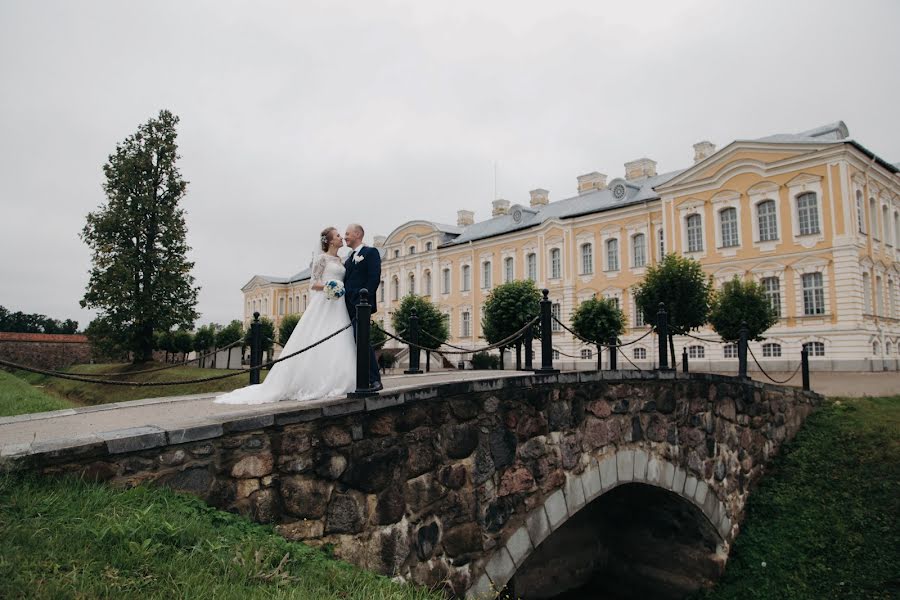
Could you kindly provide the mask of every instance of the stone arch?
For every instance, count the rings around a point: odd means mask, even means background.
[[[543,541],[587,505],[617,487],[633,483],[646,484],[674,494],[694,505],[706,518],[719,537],[718,552],[726,554],[734,535],[733,524],[726,507],[707,483],[641,445],[633,445],[591,459],[591,464],[579,475],[568,475],[564,485],[552,493],[538,506],[532,510],[518,527],[480,563],[480,572],[472,573],[474,582],[467,592],[465,597],[479,599],[492,598],[504,588],[519,568]]]

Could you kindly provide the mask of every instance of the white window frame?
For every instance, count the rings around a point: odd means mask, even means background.
[[[509,283],[515,280],[515,264],[514,257],[508,256],[503,259],[504,267],[504,283]]]
[[[592,360],[593,358],[593,353],[591,349],[587,348],[582,348],[580,353],[581,357],[581,359],[586,360]]]
[[[593,254],[593,244],[590,242],[585,242],[580,245],[581,271],[581,275],[594,275]]]
[[[605,271],[610,272],[615,272],[619,271],[621,266],[619,237],[610,237],[604,241]],[[610,249],[614,247],[614,253]]]
[[[815,357],[825,357],[826,353],[825,342],[818,340],[811,340],[801,344],[801,349],[807,346],[809,354],[808,355],[810,358]],[[818,350],[821,349],[821,352]]]
[[[553,302],[551,305],[551,317],[554,317],[560,321],[562,321],[561,304],[558,302]],[[562,328],[560,324],[555,319],[551,319],[551,330],[554,332],[561,332]]]
[[[461,265],[460,274],[460,291],[463,293],[467,293],[471,291],[471,265],[467,263]]]
[[[723,346],[723,355],[724,359],[734,359],[738,358],[737,344],[731,343]]]
[[[634,360],[646,360],[647,356],[647,350],[642,347],[635,347],[632,352]]]
[[[765,358],[782,358],[782,344],[775,342],[767,342],[762,344],[762,356]]]
[[[820,270],[811,269],[798,274],[798,283],[800,287],[800,293],[798,298],[800,305],[799,315],[806,317],[823,317],[828,314],[827,282],[825,276],[824,269]],[[821,281],[821,312],[808,313],[806,309],[807,307],[807,289],[804,283],[807,279],[807,276],[814,278],[817,274]],[[812,288],[813,294],[813,301],[816,302],[815,288]],[[816,308],[814,304],[813,308]]]
[[[488,260],[481,262],[481,268],[482,274],[481,281],[481,289],[491,289],[492,285],[492,261]]]
[[[772,308],[775,308],[777,317],[782,318],[784,314],[783,307],[782,278],[776,275],[767,275],[759,279],[759,285],[762,287],[767,299],[773,304],[778,304]],[[768,290],[766,281],[775,279],[778,288],[773,290]],[[772,303],[773,296],[777,298],[777,303]]]
[[[465,309],[461,311],[460,327],[461,337],[472,337],[472,328],[471,323],[472,319],[471,314],[472,314],[470,309]]]
[[[432,278],[432,274],[430,269],[428,269],[423,272],[423,295],[429,297],[433,296]]]
[[[794,242],[806,248],[811,248],[825,239],[824,200],[821,177],[803,174],[797,177],[788,184],[790,204],[792,234]],[[815,193],[816,205],[816,217],[818,225],[818,232],[801,234],[798,202],[798,198],[806,193]]]
[[[550,272],[549,279],[554,280],[558,280],[562,278],[562,250],[558,247],[553,247],[549,249],[548,256],[548,260],[550,268],[549,271]]]
[[[538,269],[537,253],[533,251],[526,254],[525,263],[526,261],[526,278],[531,280],[537,283],[539,274]]]
[[[694,211],[684,216],[683,223],[684,228],[685,254],[702,254],[705,250],[704,230],[703,221],[703,214],[699,211]],[[697,236],[691,236],[691,223],[694,216],[698,220],[699,226],[697,229]],[[698,243],[700,247],[692,246],[692,239]]]
[[[695,344],[688,347],[688,359],[705,359],[705,347],[699,344]]]
[[[647,262],[647,245],[646,241],[647,237],[644,232],[638,232],[631,236],[632,268],[640,269],[646,266]]]
[[[739,225],[739,218],[738,209],[733,207],[726,207],[717,211],[718,219],[719,237],[720,249],[731,248],[736,248],[740,246]],[[733,219],[726,223],[726,214],[733,215]],[[725,230],[727,225],[728,231]]]
[[[856,207],[856,217],[858,228],[858,232],[863,235],[867,235],[867,231],[865,215],[865,201],[863,193],[860,189],[855,189]]]

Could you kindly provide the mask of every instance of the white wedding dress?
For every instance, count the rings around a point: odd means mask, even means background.
[[[258,404],[294,400],[307,400],[343,396],[356,389],[356,346],[352,328],[348,328],[329,340],[297,356],[288,359],[273,366],[261,384],[241,388],[218,397],[214,403],[231,404]],[[311,291],[311,297],[307,309],[302,315],[280,356],[287,356],[324,338],[351,323],[343,297],[329,300],[322,291]],[[340,257],[322,254],[314,260],[312,267],[311,285],[320,284],[333,280],[344,282],[345,269]]]

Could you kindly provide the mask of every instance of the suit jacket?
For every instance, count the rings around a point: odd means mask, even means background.
[[[345,301],[351,318],[355,318],[357,305],[359,301],[359,294],[361,289],[367,289],[368,293],[369,303],[372,307],[372,314],[377,312],[377,291],[381,278],[381,259],[379,250],[362,244],[344,263],[346,271],[344,282],[345,292]]]

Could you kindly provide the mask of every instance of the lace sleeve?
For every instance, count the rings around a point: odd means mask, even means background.
[[[316,258],[312,266],[311,285],[324,285],[324,275],[326,263],[326,258],[324,253]]]

